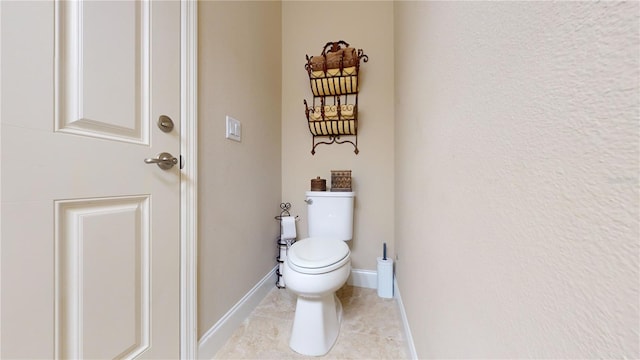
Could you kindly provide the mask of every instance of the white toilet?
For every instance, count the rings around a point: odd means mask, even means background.
[[[352,240],[353,226],[354,192],[329,192],[307,191],[306,196],[309,237],[295,242],[288,250],[284,271],[287,288],[298,296],[289,347],[298,353],[311,356],[320,356],[325,354],[331,349],[337,338],[342,317],[342,305],[334,293],[344,285],[351,271],[350,251],[345,241]]]

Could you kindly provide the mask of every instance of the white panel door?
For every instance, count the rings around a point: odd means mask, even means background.
[[[180,5],[178,1],[1,1],[0,6],[0,146],[1,231],[0,358],[179,358],[179,198],[180,164],[164,170],[143,161],[165,151],[179,158],[180,72]],[[161,131],[156,123],[162,114],[176,122],[172,132]]]

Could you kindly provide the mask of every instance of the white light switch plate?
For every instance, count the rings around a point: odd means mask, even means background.
[[[226,116],[226,138],[229,139],[240,142],[241,140],[241,122],[235,119],[230,116]]]

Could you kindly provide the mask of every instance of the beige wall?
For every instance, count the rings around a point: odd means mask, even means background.
[[[281,192],[280,128],[281,66],[281,10],[279,2],[205,2],[199,2],[199,148],[199,211],[198,332],[200,336],[211,327],[266,274],[275,266],[275,238],[280,230],[273,217],[278,214]],[[225,115],[231,115],[242,122],[242,143],[225,140]]]
[[[293,204],[293,213],[302,216],[298,226],[299,238],[307,236],[306,210],[303,195],[310,187],[310,179],[320,176],[330,182],[330,170],[352,169],[353,185],[356,196],[354,239],[349,243],[352,253],[352,267],[360,269],[376,269],[376,256],[381,255],[382,243],[386,241],[389,247],[393,249],[393,160],[394,133],[393,122],[393,2],[328,2],[284,1],[282,7],[282,199]],[[369,63],[362,63],[358,103],[359,109],[359,155],[354,154],[351,144],[318,145],[315,155],[311,155],[312,136],[309,132],[302,99],[313,100],[305,67],[305,55],[319,55],[326,42],[343,40],[364,51],[369,57]]]
[[[397,278],[420,358],[640,358],[638,334],[639,172],[639,3],[451,2],[395,2],[396,199]]]

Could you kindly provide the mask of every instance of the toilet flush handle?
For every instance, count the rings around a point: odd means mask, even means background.
[[[309,205],[311,205],[313,202],[313,200],[311,199],[305,199],[304,201]]]

